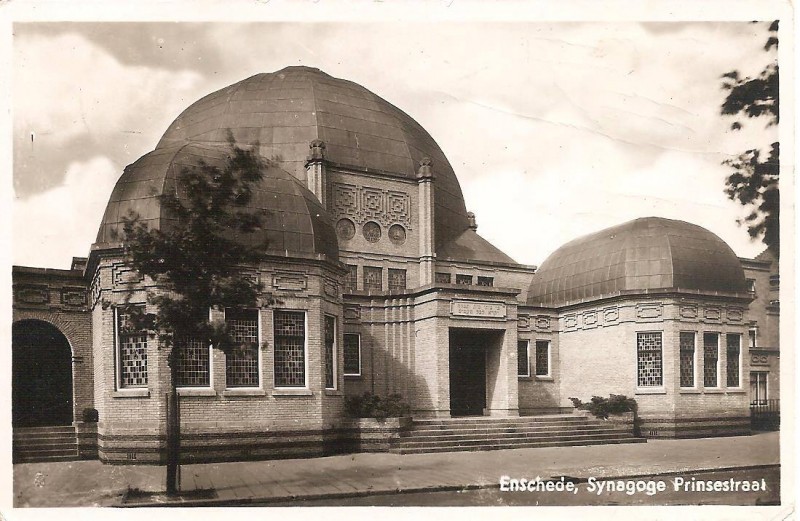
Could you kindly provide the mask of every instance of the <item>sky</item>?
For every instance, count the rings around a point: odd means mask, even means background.
[[[663,23],[602,22],[580,23],[509,22],[450,22],[314,23],[14,23],[12,43],[13,178],[12,261],[17,265],[68,268],[72,256],[87,256],[112,190],[124,167],[152,149],[174,118],[198,98],[252,75],[294,65],[316,66],[331,75],[357,82],[405,111],[429,131],[447,156],[460,181],[468,210],[475,212],[480,234],[520,263],[537,265],[562,244],[579,236],[643,216],[659,216],[694,222],[721,236],[739,256],[753,257],[765,248],[736,223],[746,211],[724,195],[724,181],[730,170],[720,163],[748,149],[778,140],[778,129],[750,119],[740,131],[729,130],[733,119],[718,114],[724,95],[719,76],[733,69],[754,76],[777,55],[764,50],[768,23],[719,22]]]

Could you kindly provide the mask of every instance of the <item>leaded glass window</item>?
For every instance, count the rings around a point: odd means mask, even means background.
[[[463,285],[471,285],[473,279],[472,275],[462,274],[456,274],[456,284]]]
[[[663,385],[662,348],[662,336],[661,332],[648,332],[644,333],[637,333],[637,367],[638,371],[637,380],[638,387],[651,387]]]
[[[137,388],[146,387],[148,383],[147,348],[147,332],[141,330],[135,326],[132,320],[132,314],[118,309],[117,314],[118,365],[118,384],[120,388]]]
[[[389,291],[404,291],[406,288],[406,270],[400,269],[394,269],[390,268],[388,271],[388,281]]]
[[[382,280],[382,268],[366,266],[363,269],[363,286],[365,291],[383,291]]]
[[[517,358],[518,364],[518,376],[526,377],[530,376],[529,341],[518,341],[518,354]]]
[[[274,315],[274,342],[275,346],[274,361],[274,375],[276,387],[305,387],[305,312],[275,310]]]
[[[259,387],[259,351],[258,310],[246,310],[226,309],[225,314],[226,324],[234,344],[233,348],[226,354],[226,384],[227,388],[244,387]]]
[[[360,335],[356,334],[346,334],[344,336],[343,356],[344,360],[343,365],[343,371],[345,376],[361,376],[361,356]]]
[[[345,279],[343,291],[346,293],[351,293],[357,291],[357,265],[347,265],[348,271]]]
[[[767,383],[767,372],[750,372],[750,396],[751,404],[766,404],[768,399],[767,390],[768,392]]]
[[[695,369],[695,332],[680,332],[679,340],[680,372],[680,387],[694,387]]]
[[[177,380],[176,385],[180,387],[210,387],[210,346],[201,341],[195,340],[187,340],[176,344],[177,352],[176,350],[178,364],[177,371]]]
[[[704,387],[718,387],[718,370],[719,348],[719,335],[716,333],[704,333]]]
[[[740,361],[741,339],[741,335],[737,334],[727,334],[726,337],[727,356],[726,361],[726,383],[727,387],[733,387],[737,388],[741,386],[740,373]]]
[[[535,372],[536,376],[550,376],[550,342],[545,340],[537,340],[535,347]]]
[[[447,284],[451,283],[452,278],[450,273],[437,272],[436,274],[435,272],[435,282],[438,283],[447,283]]]
[[[336,341],[335,343],[336,333],[336,318],[327,314],[324,318],[325,365],[325,388],[334,390],[335,386]]]
[[[477,279],[477,286],[492,287],[493,285],[493,277],[478,276]]]

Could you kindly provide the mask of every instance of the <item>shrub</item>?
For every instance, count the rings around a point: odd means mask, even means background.
[[[84,408],[82,414],[83,422],[90,423],[94,423],[98,422],[99,416],[97,409],[93,408]]]
[[[404,402],[400,394],[392,394],[384,398],[366,391],[363,395],[352,396],[347,398],[345,404],[345,410],[349,416],[357,418],[374,418],[380,420],[391,417],[400,417],[409,415],[411,411],[410,406]]]
[[[636,400],[623,395],[610,394],[609,398],[605,398],[597,396],[593,396],[590,402],[583,403],[579,398],[569,398],[575,408],[582,410],[586,410],[598,418],[607,419],[610,414],[615,414],[629,412],[636,412],[637,408]]]

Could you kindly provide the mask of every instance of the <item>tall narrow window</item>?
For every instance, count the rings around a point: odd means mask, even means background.
[[[405,291],[407,283],[406,278],[406,270],[402,269],[394,269],[390,268],[388,271],[388,283],[389,291]]]
[[[259,337],[258,310],[225,309],[225,321],[234,343],[233,349],[226,354],[226,387],[230,388],[249,387],[259,387],[260,383],[259,374]]]
[[[638,371],[637,378],[637,385],[640,387],[654,387],[663,385],[662,346],[662,336],[661,332],[648,332],[644,333],[637,333],[637,367]]]
[[[361,355],[360,334],[345,333],[343,338],[344,342],[343,355],[344,360],[343,365],[343,372],[344,376],[361,376]]]
[[[276,387],[305,387],[305,316],[305,312],[274,310],[274,378]]]
[[[345,279],[343,291],[346,293],[351,293],[357,291],[357,269],[358,269],[356,265],[347,265],[348,271]]]
[[[679,340],[680,372],[680,386],[688,388],[694,387],[695,383],[695,332],[680,332]]]
[[[335,369],[337,356],[336,351],[336,321],[335,316],[325,315],[324,320],[325,359],[325,385],[326,389],[335,389],[336,371]]]
[[[741,364],[740,360],[741,346],[741,334],[726,334],[726,386],[729,387],[737,388],[742,386],[740,374],[740,370]]]
[[[363,266],[363,287],[365,291],[383,291],[382,280],[382,267],[377,267]]]
[[[535,375],[542,377],[551,376],[550,367],[550,341],[544,340],[537,340],[535,346]]]
[[[118,348],[117,359],[118,388],[137,388],[148,387],[147,343],[147,333],[136,327],[132,319],[132,313],[117,309],[117,344]],[[143,312],[143,305],[138,308]]]
[[[757,327],[750,327],[748,331],[748,334],[749,348],[753,349],[757,347]]]
[[[518,365],[518,377],[530,377],[530,364],[529,341],[524,340],[522,341],[518,341],[518,353],[517,357]]]
[[[178,367],[177,370],[177,387],[210,387],[210,351],[211,347],[203,342],[195,340],[185,340],[177,343],[176,342]]]
[[[752,404],[766,404],[768,399],[767,378],[767,372],[750,372],[750,398]]]
[[[704,386],[714,388],[719,386],[718,375],[719,369],[718,365],[719,359],[719,333],[704,333],[704,366],[703,370],[704,376]]]

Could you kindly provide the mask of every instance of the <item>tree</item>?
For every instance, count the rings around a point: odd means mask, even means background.
[[[779,176],[779,163],[780,147],[778,142],[773,142],[768,153],[756,148],[747,150],[736,158],[726,160],[722,163],[734,171],[727,177],[725,192],[731,200],[737,201],[751,211],[743,218],[739,220],[740,224],[746,223],[749,235],[753,238],[759,238],[779,256],[779,215],[780,211]],[[721,115],[730,116],[766,119],[766,127],[779,124],[779,67],[776,59],[763,69],[757,77],[743,77],[735,70],[724,74],[722,86],[728,93],[721,107]],[[764,48],[766,52],[778,47],[778,21],[773,21],[768,29],[770,34]],[[743,128],[742,119],[736,119],[730,126],[734,131]]]
[[[157,289],[148,293],[148,302],[155,305],[157,313],[144,314],[140,307],[128,306],[128,312],[139,329],[147,330],[158,339],[160,348],[168,350],[171,388],[167,427],[167,494],[176,494],[179,488],[179,473],[180,428],[177,413],[177,397],[178,369],[183,349],[191,341],[209,344],[226,352],[253,347],[240,344],[222,321],[211,321],[209,309],[257,307],[261,284],[241,270],[243,266],[259,265],[266,247],[265,242],[252,244],[240,239],[244,236],[258,237],[263,215],[248,209],[254,185],[260,181],[268,162],[253,151],[240,148],[230,138],[230,153],[222,166],[215,166],[202,161],[196,166],[184,167],[178,177],[176,191],[160,195],[159,203],[168,222],[159,229],[149,228],[135,213],[124,219],[124,244],[128,262],[138,273],[151,279]]]

